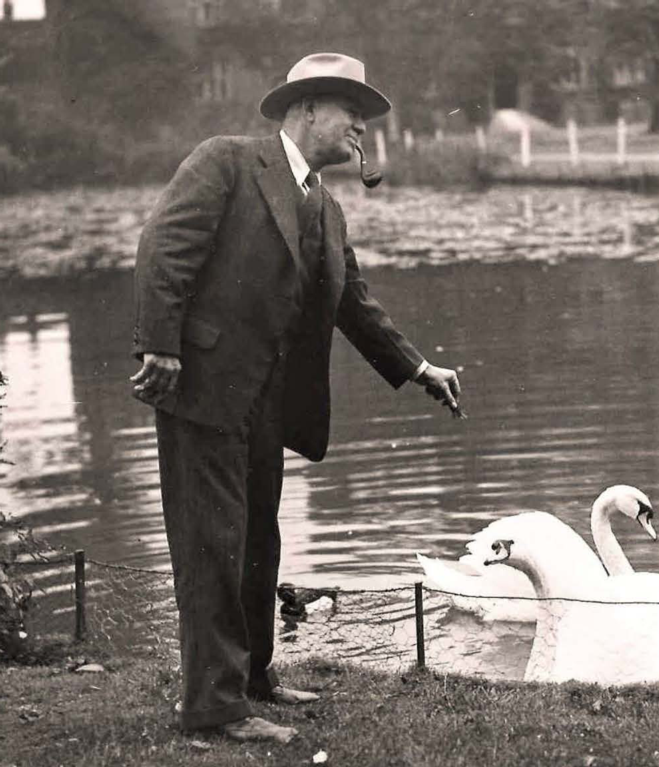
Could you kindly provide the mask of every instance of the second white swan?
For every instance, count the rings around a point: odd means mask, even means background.
[[[466,546],[469,553],[461,557],[456,566],[417,554],[417,558],[425,572],[428,586],[444,591],[455,607],[475,614],[487,621],[531,622],[536,620],[537,612],[534,589],[529,579],[523,572],[505,565],[495,568],[488,568],[483,565],[492,542],[492,527],[497,521],[478,532]],[[603,491],[593,503],[591,511],[591,530],[596,547],[607,573],[612,576],[628,575],[634,572],[611,528],[611,518],[618,513],[637,521],[651,539],[656,540],[656,534],[652,526],[653,509],[648,497],[641,491],[629,485],[615,485]]]

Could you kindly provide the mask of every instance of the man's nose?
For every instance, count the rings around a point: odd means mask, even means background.
[[[363,118],[356,118],[353,122],[353,128],[359,137],[365,133],[366,127],[365,122]]]

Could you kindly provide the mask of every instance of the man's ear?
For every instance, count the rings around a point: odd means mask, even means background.
[[[309,122],[314,122],[316,115],[317,104],[316,100],[312,97],[305,97],[302,101],[302,113],[305,119]]]

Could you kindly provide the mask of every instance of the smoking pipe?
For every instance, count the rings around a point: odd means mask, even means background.
[[[367,162],[365,158],[363,149],[359,144],[355,144],[355,148],[360,157],[360,171],[362,183],[368,188],[374,188],[382,181],[383,175],[379,170],[366,170],[365,166]]]

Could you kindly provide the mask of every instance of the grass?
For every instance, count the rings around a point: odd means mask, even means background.
[[[299,729],[300,736],[288,745],[234,744],[217,735],[186,737],[178,732],[173,707],[179,693],[179,675],[159,660],[103,660],[107,670],[100,674],[73,673],[63,653],[51,665],[0,666],[0,765],[27,767],[120,767],[199,767],[203,765],[287,767],[312,764],[314,755],[324,749],[330,764],[360,767],[430,767],[438,764],[465,767],[500,764],[510,767],[525,765],[605,767],[659,765],[659,743],[653,727],[659,716],[659,686],[613,690],[579,685],[542,686],[533,684],[490,682],[417,670],[395,675],[314,660],[284,669],[286,683],[320,691],[322,700],[309,706],[284,708],[265,703],[257,704],[257,714]],[[90,655],[82,648],[75,653]]]
[[[592,153],[608,153],[615,156],[617,149],[617,124],[590,126],[578,126],[578,144],[581,152]],[[543,129],[531,131],[531,143],[532,151],[550,154],[569,154],[569,148],[567,128],[549,126]],[[659,154],[659,134],[648,132],[647,125],[639,122],[627,125],[627,153]],[[520,153],[520,139],[517,133],[500,133],[488,139],[488,146],[493,149],[510,153]]]

